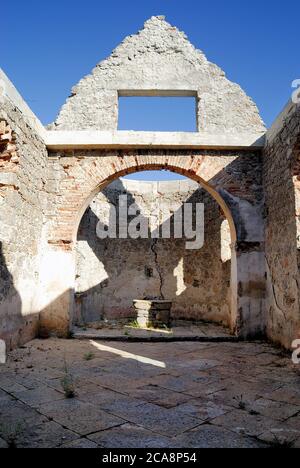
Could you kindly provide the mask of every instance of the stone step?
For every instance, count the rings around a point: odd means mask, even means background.
[[[216,333],[215,331],[210,334],[206,334],[199,330],[199,333],[190,331],[186,332],[179,330],[173,331],[137,329],[128,327],[120,329],[102,329],[98,330],[89,328],[85,330],[78,328],[74,328],[72,335],[74,339],[85,340],[131,342],[193,342],[239,342],[239,337],[227,333]]]

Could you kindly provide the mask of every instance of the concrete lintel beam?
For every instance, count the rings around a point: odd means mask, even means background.
[[[47,131],[45,141],[48,149],[52,150],[114,148],[157,148],[180,149],[210,149],[225,150],[238,149],[240,150],[255,149],[259,150],[263,148],[265,143],[265,134],[229,135],[214,135],[201,133],[169,132],[145,132],[123,131],[112,132],[90,131]]]

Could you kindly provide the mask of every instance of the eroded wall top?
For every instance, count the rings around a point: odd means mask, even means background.
[[[221,69],[208,61],[203,53],[195,48],[188,40],[185,34],[166,22],[163,17],[153,17],[144,24],[144,29],[137,34],[127,37],[113,52],[110,57],[99,63],[89,75],[85,77],[72,89],[72,93],[62,108],[52,129],[61,130],[87,130],[116,131],[118,123],[118,96],[139,93],[158,95],[162,92],[195,95],[197,103],[197,118],[199,131],[213,134],[234,133],[232,134],[265,133],[265,128],[255,104],[238,85],[229,81]]]

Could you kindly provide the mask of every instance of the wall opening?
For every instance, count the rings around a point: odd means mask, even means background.
[[[198,132],[197,113],[197,103],[195,95],[175,96],[166,95],[162,96],[130,96],[119,94],[119,107],[118,130],[137,131],[176,132]]]
[[[186,181],[191,180],[185,176],[179,174],[168,170],[146,170],[148,171],[143,171],[136,173],[130,174],[122,178],[126,180],[147,181],[153,182],[166,181],[177,181],[184,180]]]
[[[136,181],[121,178],[108,185],[95,196],[82,219],[78,231],[76,247],[76,286],[75,290],[76,302],[74,318],[76,325],[93,326],[93,324],[117,322],[122,323],[134,320],[133,300],[148,297],[158,297],[163,293],[164,298],[173,301],[172,317],[174,321],[194,322],[207,321],[229,326],[231,313],[230,258],[224,263],[220,262],[222,245],[222,226],[224,218],[219,205],[211,195],[197,183],[189,179],[162,181]],[[119,194],[128,195],[128,206],[135,204],[141,217],[151,217],[153,206],[159,197],[163,205],[171,202],[174,206],[169,219],[159,220],[161,229],[168,220],[173,227],[178,209],[184,202],[193,205],[193,216],[196,203],[204,203],[205,237],[204,245],[196,250],[187,250],[184,235],[180,240],[174,237],[172,227],[170,239],[154,238],[123,239],[117,238],[99,239],[96,234],[97,223],[108,228],[111,220],[111,205],[117,206]]]

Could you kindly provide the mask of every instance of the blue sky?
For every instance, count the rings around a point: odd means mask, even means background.
[[[26,0],[15,0],[6,3],[1,28],[2,43],[0,65],[36,114],[45,124],[53,121],[74,84],[91,70],[97,62],[109,55],[124,37],[142,28],[144,21],[153,15],[165,15],[168,21],[186,32],[191,42],[205,53],[208,59],[224,69],[228,78],[240,84],[258,105],[262,116],[268,127],[291,96],[291,82],[300,77],[299,36],[300,3],[295,0],[282,2],[277,0],[252,1],[222,0],[207,1],[195,0],[170,0],[124,1],[102,2],[98,0],[86,0],[82,2],[75,0]],[[149,116],[158,115],[154,102],[149,112]],[[191,125],[185,120],[182,125]]]

